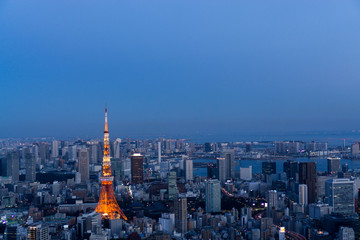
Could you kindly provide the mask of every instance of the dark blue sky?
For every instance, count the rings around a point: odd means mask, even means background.
[[[185,135],[210,133],[215,134],[316,130],[347,130],[360,128],[360,1],[314,0],[297,1],[281,0],[274,1],[164,0],[129,1],[121,0],[35,0],[1,0],[0,5],[0,86],[1,92],[0,137],[41,136],[71,137],[76,136],[102,136],[104,103],[108,101],[110,132],[113,137],[170,134]]]

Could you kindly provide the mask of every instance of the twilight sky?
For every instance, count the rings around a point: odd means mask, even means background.
[[[156,136],[164,134],[188,135],[195,134],[222,134],[289,131],[342,130],[359,129],[360,117],[360,1],[321,0],[317,1],[261,0],[256,1],[240,0],[130,0],[53,0],[0,0],[0,137],[34,137],[53,136],[58,137],[89,136],[101,137],[103,129],[104,104],[108,103],[110,136]]]

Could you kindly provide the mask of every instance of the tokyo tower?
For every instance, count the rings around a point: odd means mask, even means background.
[[[107,108],[105,108],[105,120],[104,143],[103,166],[101,180],[101,188],[99,201],[97,206],[95,210],[97,213],[101,213],[101,217],[104,219],[118,219],[122,218],[127,220],[127,218],[120,208],[116,200],[114,192],[113,183],[113,177],[111,171],[111,166],[109,146],[109,134],[107,120]]]

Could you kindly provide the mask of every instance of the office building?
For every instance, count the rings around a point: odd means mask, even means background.
[[[288,179],[298,180],[298,162],[290,161],[292,160],[287,160],[287,161],[283,163],[283,172],[285,172],[287,176],[287,180]]]
[[[193,179],[193,160],[189,159],[184,159],[184,166],[185,180],[188,181],[192,181]]]
[[[25,156],[26,170],[25,168],[26,172],[24,173],[26,173],[25,177],[26,181],[34,182],[36,179],[36,161],[34,155],[35,154],[27,153]]]
[[[225,159],[223,158],[218,158],[217,160],[218,172],[218,176],[221,183],[222,181],[222,183],[226,181],[227,180],[226,175]]]
[[[90,172],[89,165],[89,153],[88,149],[80,149],[78,152],[78,165],[79,171],[81,175],[81,183],[86,183],[89,179],[89,170]]]
[[[7,175],[8,177],[12,177],[12,181],[14,182],[19,181],[19,162],[20,160],[19,155],[19,151],[15,150],[14,150],[7,153]]]
[[[298,188],[299,192],[299,204],[302,206],[307,206],[308,204],[308,190],[307,185],[303,184],[300,184]]]
[[[340,158],[328,158],[327,161],[327,169],[329,170],[327,170],[329,174],[335,174],[341,171],[341,169]]]
[[[213,163],[209,163],[207,166],[207,178],[210,179],[219,179],[219,171],[217,165],[218,164]]]
[[[350,215],[354,214],[355,210],[354,195],[354,181],[350,181],[349,179],[331,179],[326,181],[325,189],[327,198],[327,203],[331,206],[333,207],[333,212],[336,213],[344,215]]]
[[[252,166],[250,166],[246,168],[244,167],[245,168],[240,167],[240,179],[244,180],[249,181],[252,179]]]
[[[354,228],[348,227],[340,227],[339,236],[339,240],[355,240],[355,233],[353,229]]]
[[[221,196],[220,185],[220,181],[216,179],[213,179],[206,181],[205,186],[206,212],[210,213],[215,212],[220,212],[221,210]]]
[[[131,172],[132,184],[138,184],[143,183],[143,157],[142,155],[138,153],[133,153],[135,154],[131,155]]]
[[[265,176],[266,175],[276,174],[276,162],[262,162],[262,172]]]
[[[170,171],[168,177],[168,196],[170,200],[175,199],[177,195],[177,179],[176,172],[174,171]]]
[[[52,141],[51,156],[53,158],[54,158],[58,157],[59,153],[59,142],[55,140],[53,141]]]
[[[308,189],[308,203],[312,203],[317,202],[317,176],[316,163],[314,162],[301,162],[299,165],[299,183],[302,184],[306,184]]]
[[[29,226],[27,230],[27,240],[50,240],[49,229],[49,227],[43,224],[33,224]]]
[[[267,193],[267,211],[268,217],[273,217],[274,214],[273,213],[278,207],[278,192],[275,190],[269,190]]]
[[[224,153],[225,163],[225,177],[226,179],[235,178],[235,164],[236,164],[235,160],[235,156],[234,151],[230,150],[229,150]]]
[[[176,231],[183,234],[187,232],[187,198],[177,198],[174,203],[175,219],[175,225]]]

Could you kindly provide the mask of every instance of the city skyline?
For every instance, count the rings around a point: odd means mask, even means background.
[[[104,3],[78,1],[28,3],[24,1],[2,1],[0,19],[4,24],[0,28],[2,53],[0,57],[0,86],[2,90],[0,125],[0,137],[87,136],[100,136],[101,117],[104,101],[108,102],[111,110],[113,134],[118,136],[216,134],[310,131],[333,131],[357,129],[360,116],[356,110],[359,106],[356,90],[360,87],[359,73],[360,35],[357,30],[360,26],[359,3],[330,1],[291,3],[286,1],[251,3],[240,1],[221,3],[210,1],[141,3],[114,1]]]

